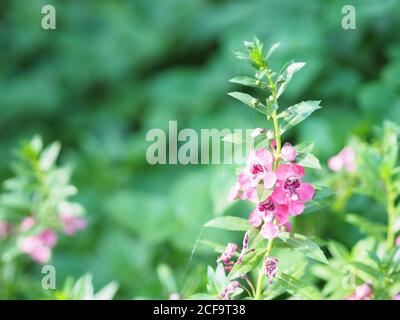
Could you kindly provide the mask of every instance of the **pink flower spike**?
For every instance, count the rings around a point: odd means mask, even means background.
[[[33,227],[37,221],[31,216],[28,217],[24,218],[21,223],[19,228],[21,232],[23,232],[27,231]]]
[[[272,222],[266,222],[262,227],[260,232],[261,236],[265,238],[266,239],[273,239],[277,237],[279,233],[279,227]]]
[[[218,263],[222,261],[225,265],[226,264],[229,262],[236,251],[238,247],[235,243],[228,243],[228,244],[225,250],[217,260]]]
[[[291,162],[295,160],[297,155],[296,149],[289,143],[287,141],[282,147],[280,155],[282,159],[288,162]]]
[[[63,225],[63,230],[66,235],[70,235],[70,236],[74,234],[78,231],[85,229],[87,227],[87,223],[86,220],[78,216],[72,214],[66,213],[61,213],[60,215],[61,221]]]
[[[250,224],[254,227],[259,227],[261,224],[263,220],[263,218],[261,214],[258,210],[254,209],[250,214],[249,219],[248,219]]]

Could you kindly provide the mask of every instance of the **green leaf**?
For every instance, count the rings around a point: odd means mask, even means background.
[[[281,134],[300,123],[312,114],[316,110],[320,109],[320,101],[304,101],[292,106],[281,112],[278,116],[279,118],[283,118],[283,123],[281,127]]]
[[[372,283],[378,281],[381,277],[381,275],[379,271],[370,266],[360,262],[351,262],[350,265],[354,267],[356,270],[356,276],[360,278],[364,281],[368,283]]]
[[[313,149],[315,144],[314,142],[304,142],[300,143],[293,147],[296,149],[297,154],[301,154],[308,153],[312,152]]]
[[[264,114],[264,115],[268,115],[272,112],[271,108],[266,108],[268,107],[261,103],[259,99],[255,98],[248,94],[240,92],[231,92],[227,94],[247,105],[253,109]]]
[[[213,249],[214,251],[218,253],[222,253],[225,249],[226,246],[220,244],[215,242],[203,239],[202,239],[197,242]]]
[[[239,264],[235,264],[228,276],[228,279],[233,280],[241,276],[246,274],[257,267],[259,265],[263,258],[266,252],[266,249],[257,249],[257,250],[247,253]]]
[[[267,53],[266,57],[264,58],[267,60],[271,57],[275,50],[279,48],[280,44],[279,41],[278,43],[274,43],[270,48]]]
[[[55,142],[52,144],[43,151],[40,157],[39,162],[40,168],[45,171],[49,170],[54,164],[59,154],[61,148],[61,144],[57,142]]]
[[[376,222],[372,222],[363,217],[360,216],[355,214],[346,214],[345,217],[345,221],[351,224],[361,231],[363,233],[370,235],[379,239],[382,239],[386,231],[386,227],[382,224]]]
[[[335,259],[339,260],[342,262],[346,262],[350,260],[351,256],[350,252],[347,249],[344,245],[338,242],[334,241],[330,240],[332,241],[329,241],[328,246],[329,251]]]
[[[277,78],[278,89],[277,90],[277,97],[279,98],[285,90],[287,86],[291,80],[294,74],[305,66],[305,62],[297,62],[291,61],[284,66],[283,71],[280,72]]]
[[[276,282],[286,290],[291,295],[301,299],[308,300],[321,300],[322,296],[315,287],[305,283],[304,282],[289,275],[285,273],[279,273],[276,277]]]
[[[229,80],[230,82],[239,84],[250,87],[265,89],[268,89],[269,87],[267,83],[263,82],[260,80],[244,76],[238,76],[240,77],[236,77]]]
[[[292,248],[301,252],[307,257],[323,263],[328,264],[328,262],[323,252],[316,243],[308,239],[304,236],[299,234],[292,234],[285,232],[279,234],[279,238],[286,243]]]
[[[313,154],[309,153],[306,153],[298,155],[296,160],[297,164],[302,165],[302,166],[314,169],[321,169],[320,163],[318,158],[316,158]]]
[[[222,217],[217,217],[211,220],[205,224],[205,227],[211,228],[215,228],[233,231],[245,231],[250,230],[251,226],[248,221],[248,220],[238,217],[230,216],[224,216]]]

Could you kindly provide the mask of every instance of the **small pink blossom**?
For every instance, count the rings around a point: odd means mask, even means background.
[[[4,221],[0,221],[0,240],[1,240],[7,237],[9,234],[11,230],[11,226],[8,222]]]
[[[348,297],[347,300],[369,300],[372,298],[372,294],[373,294],[372,290],[368,284],[362,284],[356,288],[354,294]]]
[[[307,183],[303,183],[301,180],[304,175],[304,169],[302,166],[295,164],[280,164],[276,172],[277,178],[276,186],[271,197],[276,204],[286,205],[288,208],[288,213],[293,216],[301,214],[304,210],[304,203],[311,200],[314,194],[314,189],[312,185]]]
[[[60,216],[63,227],[63,229],[64,233],[68,235],[72,235],[76,233],[77,231],[82,230],[86,228],[87,224],[86,220],[80,217],[73,214],[67,213],[61,213]]]
[[[238,246],[234,243],[228,243],[228,244],[225,250],[217,260],[218,263],[222,261],[225,264],[227,264],[231,259],[237,250]]]
[[[228,201],[231,202],[235,200],[240,199],[243,193],[239,184],[238,183],[231,187],[228,197]]]
[[[248,218],[250,224],[255,227],[259,227],[262,223],[263,221],[263,217],[261,213],[256,209],[252,211],[249,216],[249,220]]]
[[[287,141],[283,146],[281,150],[280,155],[282,159],[288,162],[291,162],[295,160],[297,155],[296,149],[289,143]]]
[[[20,231],[23,232],[30,230],[36,223],[35,217],[29,216],[25,218],[24,218],[21,223],[19,227]]]
[[[48,229],[43,231],[37,235],[27,237],[21,240],[19,244],[21,251],[31,256],[32,260],[33,260],[39,263],[45,263],[49,261],[51,257],[51,250],[55,245],[57,241],[57,235],[52,230]]]
[[[400,236],[398,237],[397,237],[395,242],[397,246],[400,246]]]
[[[273,239],[277,237],[279,233],[279,227],[271,221],[272,222],[265,222],[261,229],[260,233],[262,237],[263,237],[266,239]]]
[[[347,172],[352,173],[356,171],[357,167],[356,160],[356,156],[354,148],[350,147],[345,147],[336,155],[332,157],[328,160],[328,165],[329,169],[335,172],[342,171],[340,170],[345,169]]]
[[[400,294],[398,294],[394,296],[393,299],[394,300],[400,300]]]
[[[240,285],[238,281],[232,281],[219,295],[219,299],[226,300],[230,300],[232,295]]]
[[[264,271],[269,281],[270,284],[274,278],[275,277],[278,270],[278,259],[273,257],[270,257],[266,256],[264,260]]]

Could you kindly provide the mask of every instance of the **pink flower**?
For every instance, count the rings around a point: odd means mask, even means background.
[[[238,281],[232,281],[219,295],[219,299],[226,300],[230,300],[232,295],[240,285]]]
[[[372,298],[372,294],[373,294],[372,290],[368,284],[362,284],[355,289],[355,293],[347,298],[347,300],[369,300]]]
[[[80,217],[73,214],[67,213],[61,213],[60,215],[61,221],[63,225],[63,229],[64,233],[68,235],[72,235],[76,233],[77,231],[82,230],[86,228],[87,224],[86,220]]]
[[[278,270],[278,259],[273,257],[270,257],[266,256],[264,260],[264,271],[269,281],[270,284],[274,278],[275,277]]]
[[[395,242],[397,246],[400,246],[400,236],[398,237],[397,237]]]
[[[255,227],[259,227],[262,223],[263,221],[263,217],[261,213],[256,209],[252,211],[249,216],[249,220],[248,218],[250,224]]]
[[[27,231],[33,227],[35,225],[36,221],[34,217],[30,216],[24,218],[21,223],[19,227],[20,231],[23,232]]]
[[[11,230],[11,225],[5,221],[0,221],[0,240],[1,240],[7,237],[9,234]]]
[[[271,221],[269,222],[265,222],[260,231],[261,236],[267,239],[273,239],[277,237],[279,233],[279,227]]]
[[[314,193],[314,189],[312,185],[307,183],[303,183],[301,180],[304,175],[304,169],[302,166],[295,164],[280,164],[276,172],[277,176],[277,180],[274,191],[271,197],[276,204],[287,205],[289,215],[300,215],[304,210],[304,203],[312,199]]]
[[[39,263],[45,263],[49,261],[51,257],[51,250],[55,245],[57,241],[57,236],[52,230],[48,229],[37,235],[27,237],[21,240],[19,244],[21,251],[31,256],[32,260],[33,260]]]
[[[240,199],[243,193],[242,189],[241,191],[241,187],[237,182],[231,189],[228,196],[228,201],[231,202],[235,200]]]
[[[394,296],[393,299],[394,300],[400,300],[400,294],[398,294]]]
[[[297,155],[296,149],[289,143],[287,141],[283,146],[281,150],[280,155],[282,159],[288,162],[291,162],[295,160]]]
[[[276,174],[272,171],[273,157],[271,152],[264,148],[259,149],[251,152],[247,160],[247,170],[246,170],[249,174],[251,180],[256,182],[255,185],[257,185],[260,180],[263,180],[265,189],[269,189],[273,187],[276,181]]]
[[[357,167],[356,160],[356,155],[354,149],[351,147],[345,147],[336,155],[332,157],[328,160],[328,165],[329,169],[335,172],[341,171],[344,167],[345,168],[347,172],[351,173],[356,171]]]
[[[228,243],[228,244],[225,250],[217,260],[218,263],[222,261],[225,264],[227,264],[231,259],[235,253],[238,247],[235,243]]]

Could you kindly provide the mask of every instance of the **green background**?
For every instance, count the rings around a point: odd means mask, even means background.
[[[253,128],[265,125],[265,119],[225,94],[236,87],[227,81],[234,76],[251,74],[246,64],[235,59],[232,52],[242,49],[242,40],[251,40],[255,34],[267,46],[279,41],[282,45],[272,59],[272,68],[277,69],[290,59],[307,62],[306,67],[296,75],[281,102],[285,106],[309,99],[321,99],[323,108],[291,132],[290,140],[293,144],[305,140],[316,140],[315,153],[323,162],[342,148],[351,134],[369,139],[373,127],[388,118],[398,123],[400,116],[400,5],[399,0],[319,1],[315,0],[247,1],[220,0],[107,1],[1,0],[0,5],[0,179],[9,178],[13,151],[22,140],[39,133],[47,143],[58,139],[63,145],[61,163],[70,163],[74,168],[73,182],[81,191],[77,198],[87,209],[90,227],[73,238],[63,237],[54,252],[53,262],[57,269],[57,283],[61,284],[67,275],[79,276],[87,272],[93,273],[96,289],[115,279],[120,285],[119,298],[149,297],[168,298],[155,270],[162,262],[172,267],[181,291],[185,279],[192,273],[201,286],[205,278],[205,264],[215,264],[216,254],[200,247],[190,256],[197,237],[209,236],[224,244],[235,236],[227,233],[200,234],[203,223],[221,212],[224,198],[234,178],[234,168],[222,165],[184,166],[176,165],[150,166],[146,161],[146,134],[150,128],[168,128],[168,120],[177,120],[179,128]],[[324,222],[330,212],[323,210],[299,217],[298,230],[351,243],[353,236],[344,225]],[[57,11],[57,29],[46,31],[41,28],[41,9],[44,4],[53,4]],[[356,30],[343,30],[341,9],[344,4],[354,4],[357,13]],[[39,280],[41,275],[38,265],[24,271],[21,283]],[[239,204],[229,209],[230,214],[247,216],[249,208]],[[370,203],[356,199],[353,209],[360,212]],[[195,280],[185,286],[197,287]],[[24,297],[32,298],[27,290]]]

